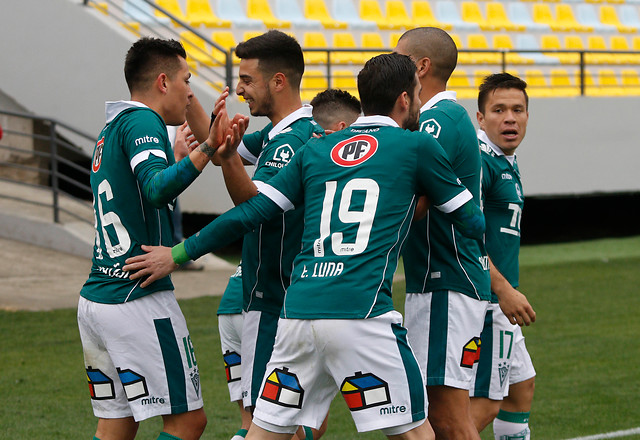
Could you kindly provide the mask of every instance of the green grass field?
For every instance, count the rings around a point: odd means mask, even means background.
[[[640,388],[640,343],[640,322],[636,319],[640,306],[640,237],[569,244],[526,247],[522,249],[521,290],[528,295],[539,318],[534,325],[525,329],[527,344],[537,370],[536,391],[530,425],[535,439],[566,439],[640,427],[640,408],[636,401]],[[0,312],[0,439],[91,439],[95,428],[95,421],[90,406],[74,309],[47,312]],[[219,349],[216,314],[219,298],[207,297],[181,301],[197,351],[206,408],[209,420],[203,439],[228,440],[238,427],[237,407],[229,402]],[[384,438],[379,432],[357,436],[345,405],[339,396],[334,402],[325,439],[331,440]],[[141,423],[138,439],[155,439],[161,426],[158,419]],[[400,281],[394,286],[397,307],[402,308],[404,284]],[[482,435],[483,439],[493,438],[488,428]]]

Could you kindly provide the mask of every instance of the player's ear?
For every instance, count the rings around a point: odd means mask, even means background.
[[[164,73],[160,73],[156,78],[154,82],[154,86],[163,94],[166,94],[168,89],[167,85],[169,77]]]
[[[417,71],[419,79],[425,76],[427,76],[426,75],[430,69],[431,63],[430,58],[426,57],[422,58],[416,62]]]
[[[479,111],[477,111],[477,115],[476,113],[478,123],[480,128],[484,131],[484,115]]]
[[[288,83],[286,76],[281,72],[277,72],[272,78],[271,81],[273,84],[276,91],[281,91]]]

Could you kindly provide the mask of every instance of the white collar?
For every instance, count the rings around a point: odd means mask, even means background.
[[[504,156],[509,162],[513,164],[513,162],[516,156],[515,154],[511,156],[506,156],[502,150],[489,139],[486,133],[482,129],[478,129],[477,134],[478,139],[486,144],[494,151],[496,155],[500,156]]]
[[[149,108],[145,104],[135,101],[105,101],[105,107],[106,123],[110,123],[118,114],[127,109],[135,107],[142,108]]]
[[[448,90],[444,91],[438,93],[432,97],[429,101],[422,106],[420,110],[421,113],[434,107],[437,103],[444,100],[448,100],[457,101],[457,92]]]
[[[398,127],[399,129],[397,122],[388,116],[378,115],[374,115],[370,116],[360,116],[352,125],[352,127],[361,126],[367,126],[378,125]]]
[[[298,120],[303,118],[312,117],[312,106],[306,104],[297,110],[291,113],[284,118],[269,131],[268,136],[269,140],[273,139],[277,135],[286,128],[290,126],[294,122]]]

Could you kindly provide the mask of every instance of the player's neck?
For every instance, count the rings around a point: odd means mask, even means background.
[[[296,96],[288,97],[284,99],[281,99],[274,105],[272,113],[269,116],[270,122],[271,120],[273,126],[277,125],[280,121],[295,111],[302,107],[302,103],[299,94],[296,100]]]
[[[446,83],[444,83],[433,81],[423,81],[421,85],[422,85],[422,89],[420,93],[420,100],[422,105],[426,104],[430,100],[439,93],[446,91]]]

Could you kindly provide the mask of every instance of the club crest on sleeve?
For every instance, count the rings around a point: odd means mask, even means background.
[[[441,131],[441,126],[434,117],[423,122],[420,127],[420,131],[422,131],[426,132],[430,134],[435,138],[437,139],[438,138]]]
[[[363,163],[374,155],[378,147],[378,142],[376,138],[370,135],[364,134],[354,136],[339,143],[334,146],[331,151],[331,158],[333,162],[342,167],[352,167]]]
[[[103,156],[104,138],[103,136],[96,144],[92,164],[92,168],[93,172],[97,172],[99,170]]]
[[[241,356],[236,352],[232,352],[228,350],[224,353],[223,358],[225,366],[225,370],[228,383],[241,380]]]
[[[387,383],[378,377],[370,373],[363,374],[362,372],[357,372],[354,376],[345,378],[340,388],[340,390],[348,406],[351,411],[356,411],[390,403],[390,398],[389,387]]]
[[[114,381],[98,369],[94,369],[89,366],[86,370],[91,399],[96,400],[114,399],[115,397]]]
[[[474,363],[478,362],[480,358],[481,346],[481,339],[478,337],[474,337],[466,343],[463,348],[462,352],[461,363],[460,362],[461,367],[469,368],[473,367]]]
[[[262,399],[285,407],[296,408],[301,408],[304,392],[296,375],[288,371],[288,368],[284,367],[280,369],[276,368],[268,376],[261,394]]]

